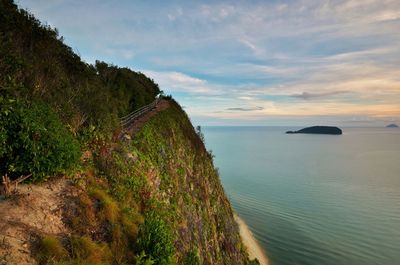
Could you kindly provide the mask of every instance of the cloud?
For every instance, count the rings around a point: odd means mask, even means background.
[[[251,101],[256,99],[254,97],[246,96],[240,96],[238,97],[237,98],[237,99],[242,100]]]
[[[323,98],[332,96],[342,94],[349,93],[349,91],[330,91],[332,92],[316,93],[302,92],[301,94],[297,94],[289,95],[292,97],[299,98],[305,100],[311,100],[317,98]]]
[[[247,107],[249,108],[235,107],[228,108],[225,110],[234,111],[245,111],[243,112],[254,111],[262,110],[265,108],[258,106],[254,107]]]
[[[169,72],[167,71],[165,72],[146,70],[141,71],[148,76],[154,79],[160,86],[163,89],[168,93],[177,92],[185,92],[197,94],[219,94],[219,89],[215,86],[209,85],[207,81],[202,79],[190,76],[183,73],[177,72]]]
[[[150,1],[123,1],[117,5],[105,0],[71,1],[64,0],[46,1],[18,0],[18,4],[29,9],[42,20],[58,28],[68,44],[79,51],[83,59],[91,62],[98,59],[144,72],[155,80],[165,92],[170,93],[186,106],[189,115],[212,119],[261,120],[267,117],[311,117],[317,114],[334,115],[338,113],[352,117],[356,114],[365,117],[396,117],[400,111],[400,71],[398,65],[400,58],[400,0],[360,0],[244,1],[229,2],[221,1],[208,2],[186,1],[154,3]]]

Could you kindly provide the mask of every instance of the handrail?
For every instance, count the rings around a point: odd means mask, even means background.
[[[140,108],[120,118],[121,123],[122,127],[126,128],[126,127],[130,126],[133,121],[137,118],[147,113],[156,107],[159,102],[161,99],[161,97],[158,97],[152,102],[151,103]]]

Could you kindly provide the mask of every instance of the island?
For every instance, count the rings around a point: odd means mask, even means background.
[[[400,127],[396,124],[390,124],[385,127],[387,128],[398,128]]]
[[[311,127],[303,128],[303,129],[296,131],[288,131],[285,133],[290,134],[295,134],[299,133],[308,134],[323,134],[336,135],[340,135],[342,134],[342,130],[340,128],[331,126],[313,126]]]

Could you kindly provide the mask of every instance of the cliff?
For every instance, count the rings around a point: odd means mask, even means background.
[[[161,213],[171,226],[177,253],[178,260],[185,260],[194,253],[198,253],[201,264],[246,264],[247,257],[242,245],[230,204],[225,195],[216,170],[212,161],[212,156],[205,148],[200,135],[196,134],[188,118],[176,102],[170,101],[170,107],[153,118],[133,137],[130,143],[132,158],[138,158],[135,164],[140,166],[142,172],[148,172],[147,178],[150,188],[150,195],[156,202],[157,213]]]
[[[12,1],[0,0],[0,161],[0,173],[16,181],[22,176],[30,177],[10,195],[0,197],[0,264],[257,264],[249,259],[242,243],[229,201],[226,197],[211,155],[204,146],[201,132],[196,132],[186,114],[174,100],[165,97],[155,109],[140,118],[126,131],[119,123],[118,118],[151,102],[160,91],[155,82],[140,73],[99,62],[94,65],[86,64],[63,42],[57,31],[41,24],[31,14],[19,9]]]

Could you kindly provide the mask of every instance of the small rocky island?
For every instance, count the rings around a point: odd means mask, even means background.
[[[288,131],[285,133],[290,134],[295,134],[299,133],[308,134],[323,134],[336,135],[340,135],[342,134],[342,130],[340,128],[331,126],[313,126],[311,127],[303,128],[303,129],[296,131]]]
[[[385,127],[387,128],[398,128],[400,127],[396,124],[390,124]]]

